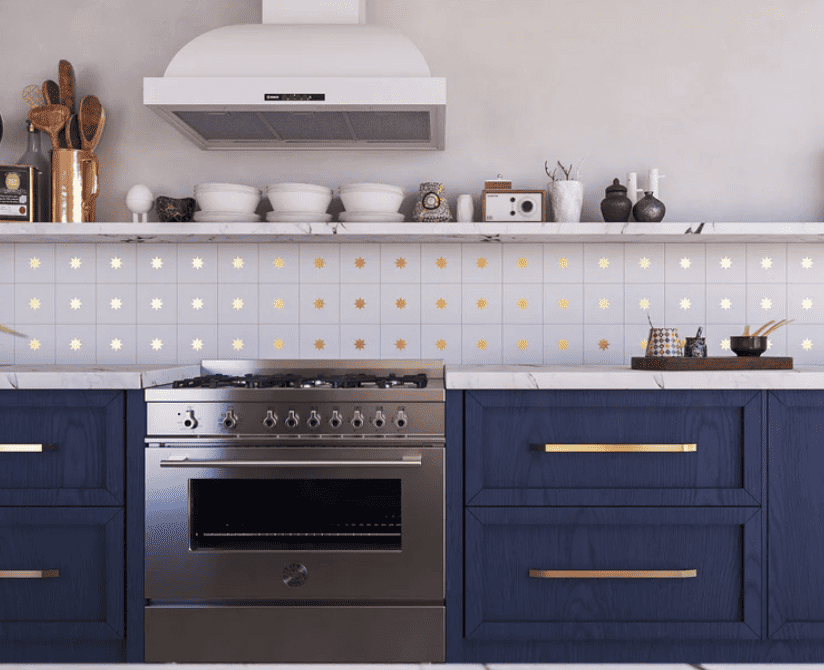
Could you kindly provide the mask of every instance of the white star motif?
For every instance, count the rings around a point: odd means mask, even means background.
[[[195,338],[194,340],[193,338],[191,345],[193,349],[193,350],[198,351],[202,349],[203,345],[203,341],[199,338]]]
[[[639,266],[643,269],[647,269],[650,267],[651,263],[649,258],[644,257],[639,259]]]
[[[804,339],[801,344],[802,348],[806,350],[810,350],[813,346],[813,342],[809,339]]]
[[[731,308],[731,300],[728,298],[723,298],[720,302],[720,307],[725,310],[727,310]]]
[[[802,259],[801,264],[802,268],[806,269],[810,269],[812,267],[813,263],[812,259],[808,257],[804,257],[806,258]]]
[[[679,263],[682,269],[688,269],[691,265],[691,261],[689,258],[684,257],[683,259],[682,257]]]
[[[723,269],[730,269],[732,262],[730,258],[729,257],[725,257],[720,260],[720,264]]]
[[[730,340],[731,339],[727,338],[721,341],[720,346],[722,350],[729,350],[730,348]]]
[[[154,257],[151,261],[151,267],[154,269],[161,269],[163,265],[163,259],[159,257]]]
[[[122,304],[122,300],[119,298],[112,298],[110,302],[110,305],[111,309],[115,310],[119,310],[121,308]]]
[[[806,299],[802,299],[802,308],[806,310],[811,309],[812,307],[812,300],[809,298],[804,298]]]
[[[760,305],[762,309],[767,310],[771,309],[772,305],[772,300],[769,298],[763,298],[760,303]]]
[[[70,300],[70,308],[73,310],[79,310],[82,304],[81,300],[78,298],[74,298]]]
[[[680,302],[680,308],[686,310],[688,310],[691,306],[691,301],[687,298],[682,298]]]
[[[38,350],[40,348],[40,344],[41,344],[39,340],[35,338],[32,338],[29,343],[29,348],[34,351]]]
[[[768,337],[767,344],[767,350],[770,350],[772,347],[772,340],[769,338]]]
[[[236,298],[232,301],[232,305],[235,310],[240,310],[244,307],[244,302],[242,298]]]
[[[650,305],[650,301],[646,298],[642,298],[639,302],[639,308],[645,310],[649,309]]]
[[[235,257],[232,262],[233,266],[235,269],[239,269],[243,268],[244,264],[244,260],[240,257]]]
[[[772,260],[770,257],[766,257],[761,259],[760,263],[762,268],[764,269],[768,269],[772,267]]]
[[[112,349],[112,350],[119,351],[122,347],[122,342],[119,338],[115,338],[111,340],[110,345]]]
[[[151,306],[153,310],[159,310],[161,309],[163,304],[162,299],[158,298],[153,298],[151,301]]]
[[[162,340],[158,338],[156,338],[151,341],[151,346],[153,350],[157,351],[161,349],[163,345]]]
[[[194,257],[191,262],[194,269],[202,269],[204,265],[204,263],[203,259],[199,257]]]
[[[243,340],[239,339],[235,339],[232,345],[234,350],[238,351],[243,349],[244,345],[244,344]]]
[[[82,263],[81,259],[77,257],[74,257],[70,259],[70,268],[73,269],[78,269],[81,267]]]
[[[193,309],[198,310],[202,309],[204,304],[203,299],[199,298],[194,298],[191,304]]]
[[[76,351],[80,349],[82,345],[81,341],[77,338],[75,338],[71,340],[69,345],[72,350]]]
[[[41,303],[39,299],[35,297],[30,299],[29,304],[30,309],[35,310],[39,309],[41,305]]]
[[[110,267],[113,269],[120,269],[122,266],[122,260],[118,257],[113,257],[110,261]]]

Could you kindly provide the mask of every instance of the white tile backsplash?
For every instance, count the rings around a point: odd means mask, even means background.
[[[824,360],[824,244],[483,243],[336,244],[266,242],[237,244],[8,244],[0,246],[0,266],[6,270],[0,289],[0,323],[27,336],[0,335],[0,363],[186,363],[208,358],[434,358],[467,363],[628,364],[631,357],[643,355],[649,315],[655,325],[677,327],[684,338],[703,325],[711,355],[733,355],[723,342],[749,324],[752,330],[772,319],[796,319],[770,336],[770,354],[794,356],[797,365]]]

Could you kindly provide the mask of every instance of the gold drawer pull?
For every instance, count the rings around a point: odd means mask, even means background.
[[[685,570],[545,570],[529,569],[529,577],[549,579],[580,578],[689,578],[697,576],[697,569]]]
[[[543,452],[627,452],[697,452],[697,443],[690,444],[530,444],[530,451]]]
[[[4,444],[0,444],[0,453],[11,453],[34,452],[53,451],[57,451],[57,444],[46,444],[24,443],[8,443]]]
[[[59,577],[59,569],[53,569],[51,570],[0,570],[0,577],[5,579],[14,578],[39,579],[52,578]]]

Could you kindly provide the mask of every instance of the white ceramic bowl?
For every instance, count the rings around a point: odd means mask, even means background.
[[[260,189],[253,187],[237,184],[205,183],[194,186],[194,196],[201,210],[249,213],[254,213],[262,197]]]
[[[399,187],[383,184],[358,183],[340,186],[340,197],[346,210],[357,211],[366,211],[397,212],[401,206],[404,196],[403,190]]]
[[[268,198],[272,206],[273,211],[310,212],[325,213],[332,201],[332,190],[326,187],[310,184],[287,183],[269,185],[266,190]]]

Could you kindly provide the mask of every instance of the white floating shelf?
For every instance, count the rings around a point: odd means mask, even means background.
[[[69,223],[0,224],[0,243],[87,242],[307,242],[555,242],[559,243],[584,242],[720,243],[725,242],[824,242],[824,223],[596,223],[511,223],[507,222],[473,223],[338,223],[262,223]]]

